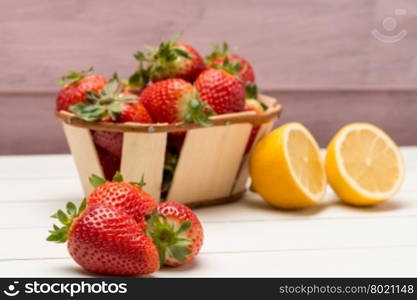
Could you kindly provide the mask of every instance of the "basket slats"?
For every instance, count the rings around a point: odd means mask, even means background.
[[[143,189],[159,201],[162,181],[167,133],[153,133],[125,132],[123,139],[122,157],[121,166],[121,171],[126,181],[140,182],[142,176],[143,174],[146,184]]]
[[[103,173],[95,147],[92,138],[91,134],[89,129],[85,128],[81,128],[68,125],[64,123],[63,126],[64,131],[67,140],[76,165],[86,197],[93,189],[89,182],[89,178],[91,174],[95,174],[99,176],[104,177]]]
[[[251,124],[235,124],[227,126],[220,126],[190,130],[187,134],[180,156],[170,191],[167,199],[189,204],[189,203],[229,196],[239,168],[244,150],[252,127]]]
[[[250,150],[249,154],[244,157],[241,166],[241,168],[237,177],[232,193],[235,194],[245,190],[249,176],[249,160],[250,152],[251,152],[258,141],[265,136],[270,132],[274,124],[274,120],[261,126],[256,137],[251,149]]]

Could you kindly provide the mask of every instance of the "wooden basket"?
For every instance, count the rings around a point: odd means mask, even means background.
[[[268,110],[262,114],[257,114],[253,111],[222,115],[211,117],[213,126],[205,127],[195,124],[186,124],[182,123],[172,124],[161,123],[155,124],[123,123],[98,122],[92,123],[83,121],[71,113],[63,111],[56,112],[56,115],[62,122],[68,144],[74,158],[85,194],[88,195],[92,189],[88,180],[90,174],[96,174],[104,177],[102,169],[91,134],[91,130],[99,130],[123,132],[123,139],[121,163],[120,170],[126,181],[139,181],[144,173],[146,185],[143,189],[160,201],[161,188],[168,132],[187,131],[186,137],[180,153],[172,184],[168,193],[167,199],[180,202],[192,207],[233,201],[238,199],[245,193],[248,176],[248,154],[244,155],[245,149],[253,125],[261,125],[253,145],[262,137],[269,133],[274,123],[282,111],[282,106],[273,98],[261,94],[258,99],[268,106]]]

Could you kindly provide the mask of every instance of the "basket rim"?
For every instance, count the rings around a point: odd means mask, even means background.
[[[99,130],[123,132],[143,132],[152,133],[165,132],[186,131],[191,129],[204,128],[208,128],[198,124],[180,122],[171,124],[167,123],[154,123],[150,124],[129,122],[122,123],[104,122],[88,122],[78,118],[75,114],[63,110],[59,111],[55,111],[55,116],[64,123],[72,126],[90,129],[93,130]],[[233,124],[249,123],[255,125],[266,123],[280,116],[283,108],[277,99],[271,97],[266,95],[260,94],[258,100],[268,105],[268,110],[261,114],[257,114],[253,111],[249,111],[212,116],[208,119],[213,123],[210,127],[217,126],[221,126]]]

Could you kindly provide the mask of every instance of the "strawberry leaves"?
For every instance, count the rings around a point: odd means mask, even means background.
[[[252,83],[249,83],[245,85],[245,95],[246,99],[251,99],[258,100],[258,88],[256,84]],[[260,101],[258,101],[261,106],[264,112],[268,110],[268,106],[264,103]]]
[[[58,81],[58,85],[65,87],[70,86],[68,85],[73,85],[77,83],[81,80],[83,79],[92,72],[95,70],[93,69],[95,68],[91,67],[89,69],[78,72],[76,71],[69,71],[66,75],[62,76],[59,82]]]
[[[107,118],[109,118],[114,121],[123,111],[122,105],[126,103],[133,103],[137,101],[137,96],[135,95],[122,93],[123,87],[115,75],[104,87],[99,93],[92,91],[86,91],[87,96],[86,99],[88,102],[70,106],[69,109],[82,120],[89,122],[93,122]]]
[[[246,85],[245,88],[246,99],[255,99],[255,101],[258,97],[258,90],[257,85],[253,83],[250,83]]]
[[[185,221],[181,224],[179,230],[178,228],[177,234],[181,234],[187,232],[188,230],[191,226],[191,222],[188,220],[186,221]]]
[[[209,117],[215,115],[214,111],[213,111],[209,105],[203,102],[199,99],[195,98],[187,102],[187,111],[181,120],[185,123],[196,123],[206,127],[210,126],[212,124],[209,119]]]
[[[177,58],[181,57],[185,58],[190,59],[192,58],[191,54],[177,46],[177,43],[181,35],[177,35],[167,41],[161,42],[158,48],[151,50],[147,55],[148,60],[159,63],[161,66],[165,63],[174,62]]]
[[[180,109],[181,121],[185,123],[194,123],[198,124],[207,127],[213,124],[209,119],[210,116],[216,115],[216,114],[210,105],[202,101],[199,96],[198,91],[193,88],[191,89],[187,89],[182,95],[182,100],[180,105]]]
[[[106,179],[94,174],[93,174],[89,177],[89,181],[91,185],[95,188],[107,182]],[[114,175],[112,179],[112,182],[123,182],[124,180],[123,176],[118,170]],[[140,182],[128,182],[131,184],[136,186],[141,189],[142,188],[146,185],[145,181],[144,180],[144,175],[142,175],[141,180]]]
[[[150,81],[150,69],[149,67],[145,67],[144,63],[145,63],[147,59],[145,54],[142,52],[138,51],[138,52],[134,54],[134,58],[139,62],[139,65],[136,71],[129,77],[128,82],[128,86],[134,87],[136,88],[140,88],[140,89],[146,86]]]
[[[113,177],[112,180],[112,182],[123,182],[124,180],[122,174],[120,172],[116,172]]]
[[[101,185],[107,182],[105,179],[97,175],[93,174],[89,177],[89,179],[90,185],[95,188],[96,188]]]
[[[239,72],[241,67],[240,62],[235,60],[236,61],[230,61],[228,57],[225,57],[223,60],[222,64],[217,64],[215,63],[211,64],[212,67],[216,69],[221,69],[230,74],[234,76],[241,81],[240,78]]]
[[[158,250],[161,265],[163,265],[168,257],[172,256],[179,261],[184,261],[191,252],[188,246],[193,242],[186,237],[186,234],[191,226],[191,222],[188,220],[182,222],[178,228],[174,224],[169,222],[163,215],[156,213],[147,217],[147,233],[152,239]]]
[[[59,227],[58,225],[54,224],[52,230],[49,231],[49,235],[46,240],[49,241],[59,243],[63,243],[67,241],[68,237],[68,232],[75,218],[77,218],[84,210],[86,206],[86,199],[84,199],[78,209],[74,203],[70,202],[66,203],[66,212],[60,209],[50,217],[56,219],[64,226]]]
[[[221,44],[216,44],[213,46],[213,50],[212,53],[205,58],[207,63],[211,63],[212,62],[216,59],[220,57],[222,58],[226,57],[229,53],[229,47],[226,41]]]
[[[90,122],[94,122],[99,120],[105,116],[106,111],[104,107],[98,107],[90,105],[91,104],[79,103],[81,104],[74,105],[69,107],[70,111],[71,111],[80,118],[85,121]]]
[[[129,183],[134,185],[141,189],[145,186],[146,186],[146,182],[144,180],[144,176],[142,173],[141,180],[140,182],[129,182]]]

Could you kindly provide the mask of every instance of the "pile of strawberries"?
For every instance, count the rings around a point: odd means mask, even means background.
[[[162,265],[178,266],[190,261],[198,254],[203,242],[203,229],[200,222],[194,213],[188,208],[180,203],[168,201],[158,204],[153,197],[142,190],[144,183],[130,183],[124,182],[121,173],[116,173],[111,183],[95,175],[90,177],[90,182],[95,188],[78,208],[70,201],[66,206],[66,213],[62,210],[58,210],[52,217],[57,219],[62,223],[61,227],[54,225],[47,240],[60,243],[68,242],[67,246],[70,254],[77,263],[88,271],[102,274],[119,275],[132,275],[149,274],[158,270]]]
[[[264,105],[258,101],[253,68],[247,60],[236,54],[231,53],[226,43],[215,46],[211,54],[204,59],[192,46],[181,42],[176,37],[144,52],[137,52],[134,56],[138,62],[137,70],[126,80],[119,79],[116,73],[110,80],[100,75],[89,75],[92,69],[81,72],[71,72],[62,78],[61,83],[64,87],[60,90],[56,99],[56,111],[70,111],[83,120],[90,122],[103,121],[116,122],[163,123],[196,123],[206,126],[210,125],[209,117],[218,114],[234,113],[251,110],[261,114],[266,109]],[[110,179],[120,167],[123,135],[117,132],[93,131],[93,137],[106,179]],[[175,161],[183,143],[185,132],[169,134],[167,160]],[[258,130],[258,126],[254,126],[247,148],[247,152],[252,144]],[[173,166],[167,166],[167,179]]]

